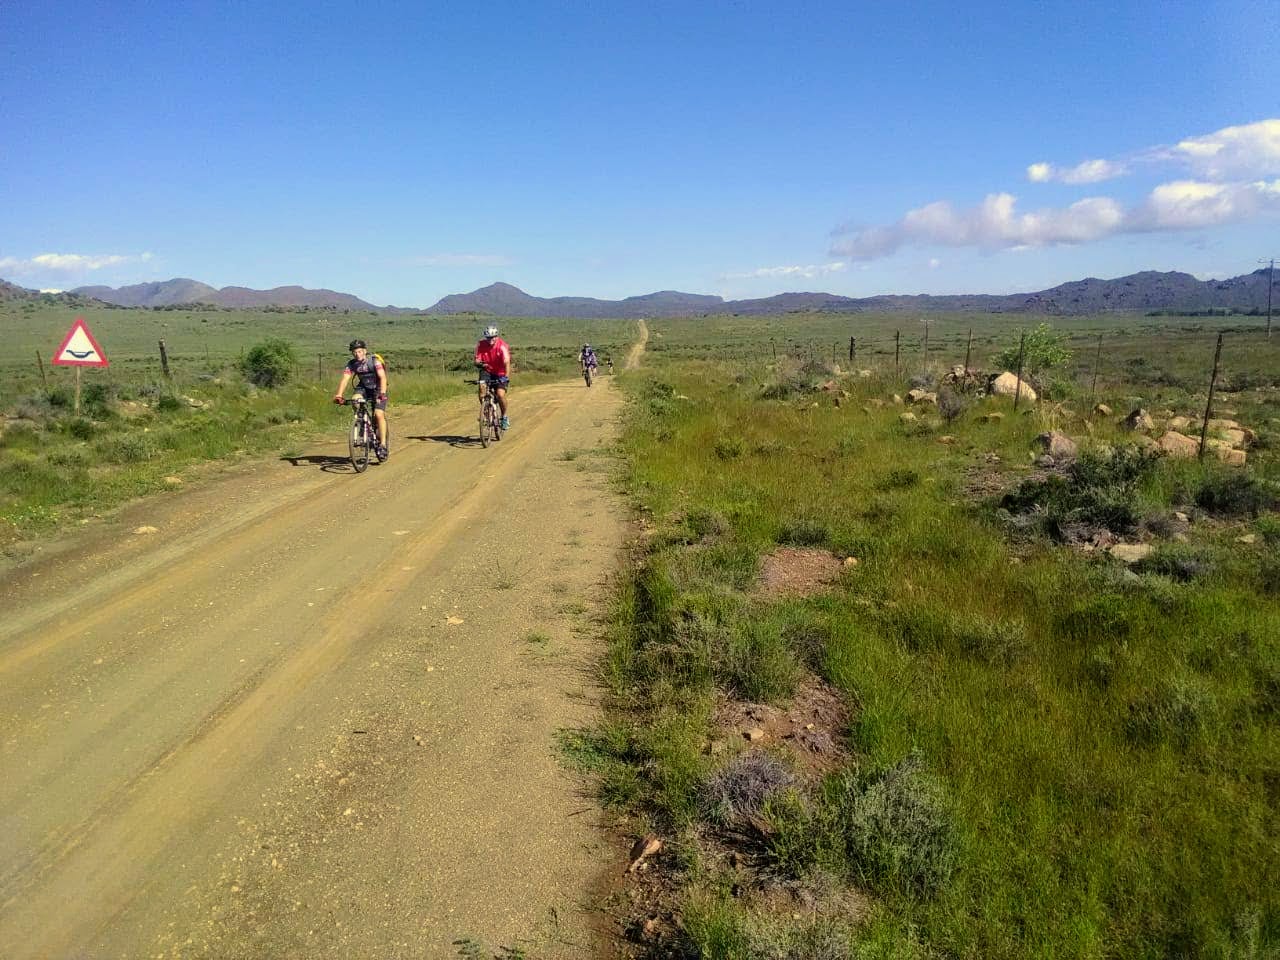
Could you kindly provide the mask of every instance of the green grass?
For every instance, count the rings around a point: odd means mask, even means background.
[[[875,899],[876,909],[840,956],[1088,957],[1263,956],[1280,947],[1280,860],[1276,849],[1280,743],[1280,600],[1272,545],[1240,550],[1234,538],[1249,529],[1275,538],[1276,448],[1261,442],[1244,472],[1167,460],[1107,471],[1086,461],[1074,487],[1048,497],[1062,517],[1081,510],[1157,525],[1175,509],[1210,511],[1183,545],[1170,540],[1137,571],[1060,546],[1043,531],[1011,527],[990,498],[971,493],[974,476],[1000,471],[1010,489],[1027,473],[1033,435],[1053,425],[1087,438],[1082,419],[1044,404],[1031,416],[1011,416],[1008,401],[980,401],[950,426],[899,423],[897,406],[861,407],[901,387],[883,373],[843,384],[854,395],[839,408],[758,362],[718,360],[731,331],[769,330],[741,317],[734,325],[650,324],[661,337],[652,375],[635,378],[624,441],[629,495],[658,528],[634,579],[619,588],[604,671],[612,692],[611,733],[596,750],[603,796],[689,843],[693,867],[685,871],[685,946],[698,956],[765,956],[799,931],[771,928],[734,898],[719,896],[719,869],[697,852],[708,784],[725,761],[706,751],[716,695],[785,703],[799,675],[815,671],[844,695],[852,708],[848,768],[769,801],[768,869],[798,882],[831,871]],[[759,557],[783,543],[820,546],[861,559],[831,590],[808,599],[766,603],[749,596]],[[1162,375],[1108,384],[1100,397],[1122,410],[1133,404],[1194,411],[1193,388],[1166,384],[1168,372],[1195,369],[1206,333],[1190,331],[1156,351]],[[1243,422],[1273,432],[1280,399],[1267,384],[1226,397]],[[1125,443],[1113,425],[1095,422],[1095,445]],[[984,424],[981,414],[998,408],[1004,420]]]

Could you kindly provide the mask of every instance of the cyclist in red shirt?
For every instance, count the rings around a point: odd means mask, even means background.
[[[510,348],[507,343],[500,338],[498,329],[494,324],[485,328],[482,339],[478,342],[475,353],[475,362],[480,371],[479,378],[487,383],[496,396],[502,413],[501,427],[504,431],[509,429],[508,407],[506,398],[511,364]]]

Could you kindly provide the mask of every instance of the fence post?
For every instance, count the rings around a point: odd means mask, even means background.
[[[323,371],[323,353],[317,353],[317,362],[318,380],[323,381],[324,376]]]
[[[1017,382],[1015,388],[1015,394],[1013,406],[1013,410],[1016,412],[1020,398],[1022,381],[1025,343],[1025,330],[1021,333],[1017,367]]]
[[[1097,349],[1095,357],[1095,363],[1092,381],[1090,406],[1091,412],[1096,405],[1096,393],[1100,364],[1103,341],[1103,334],[1099,332]]]
[[[925,319],[924,324],[923,359],[923,370],[927,372],[928,366],[929,338],[929,321]]]
[[[163,376],[167,379],[171,379],[171,375],[165,341],[162,337],[159,341],[159,351]]]
[[[849,362],[852,366],[855,360],[856,350],[856,342],[855,338],[851,336],[849,339]]]
[[[1219,372],[1219,363],[1223,340],[1223,334],[1219,333],[1217,339],[1209,389],[1202,429],[1199,451],[1199,459],[1203,460],[1206,447],[1208,425],[1212,412],[1212,408],[1217,377]]]
[[[899,379],[900,375],[900,365],[899,361],[900,355],[900,330],[895,330],[895,380]]]
[[[47,379],[42,357],[40,352],[37,348],[36,353],[42,384],[42,388],[45,393],[48,393]]]
[[[973,335],[972,326],[969,330],[964,365],[964,375],[967,380],[969,374],[971,355],[971,351]]]

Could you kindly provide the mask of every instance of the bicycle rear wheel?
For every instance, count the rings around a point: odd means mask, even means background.
[[[370,436],[371,430],[366,418],[359,416],[353,419],[349,439],[349,445],[350,457],[353,467],[357,473],[362,473],[367,469],[369,461],[371,440]]]

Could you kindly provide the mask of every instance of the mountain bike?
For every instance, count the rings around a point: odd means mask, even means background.
[[[592,364],[583,364],[583,374],[586,385],[590,389],[595,370],[595,368]]]
[[[349,435],[349,448],[352,465],[358,474],[367,470],[371,457],[377,457],[378,439],[376,425],[374,421],[372,405],[363,396],[357,395],[348,400],[341,401],[353,408],[353,417]],[[387,435],[383,437],[383,446],[389,445],[389,426],[385,428]]]
[[[487,448],[491,439],[495,441],[501,440],[502,434],[501,420],[502,416],[500,407],[497,401],[496,393],[490,386],[490,382],[482,379],[471,379],[463,381],[469,384],[478,385],[480,405],[479,416],[478,420],[481,443],[483,447]]]

